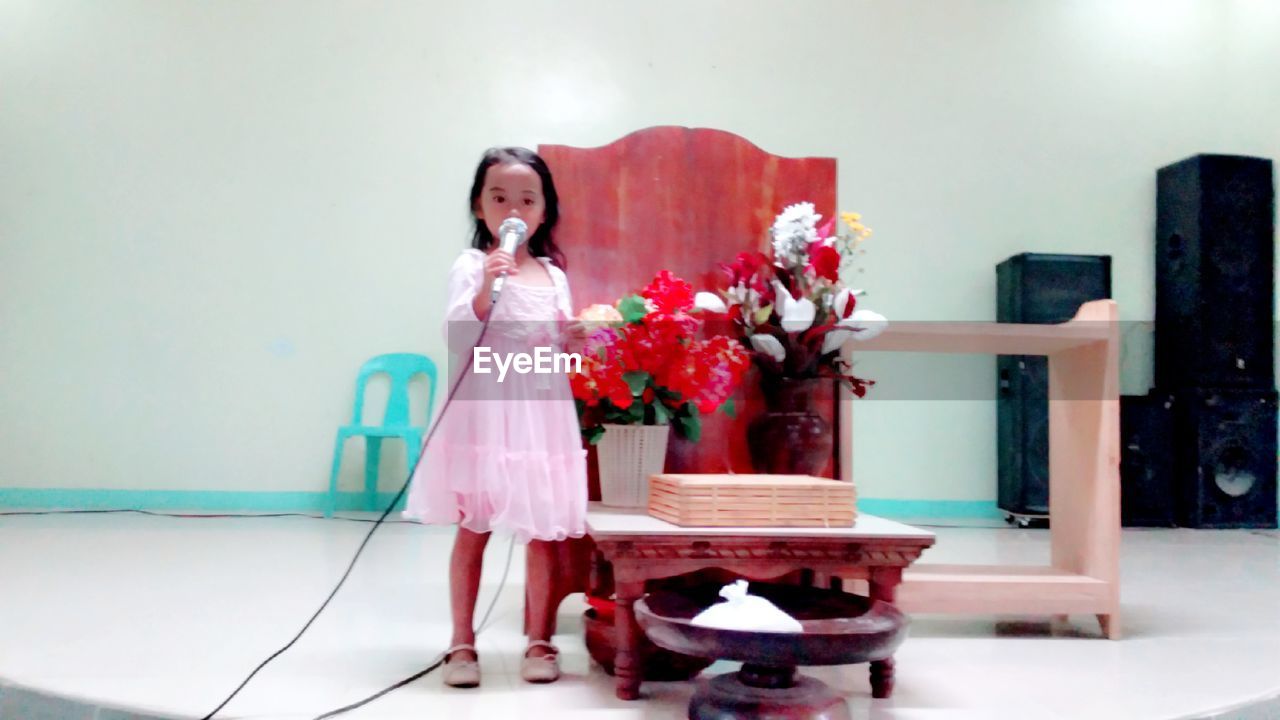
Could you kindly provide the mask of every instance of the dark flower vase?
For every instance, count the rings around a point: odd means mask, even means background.
[[[833,381],[825,378],[800,379],[782,378],[766,378],[762,384],[767,410],[748,425],[748,437],[753,467],[757,473],[782,474],[819,475],[831,459],[834,441],[830,424],[814,411],[814,394],[829,388]]]

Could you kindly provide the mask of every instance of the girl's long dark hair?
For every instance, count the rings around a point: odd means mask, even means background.
[[[543,222],[528,241],[530,254],[536,257],[546,257],[563,270],[568,268],[564,254],[556,244],[553,235],[560,216],[558,196],[550,170],[543,159],[533,151],[520,147],[502,147],[486,150],[477,168],[470,194],[470,208],[474,222],[472,248],[487,252],[495,241],[484,221],[475,215],[488,169],[495,165],[503,163],[516,163],[526,165],[535,171],[541,179],[545,205]]]

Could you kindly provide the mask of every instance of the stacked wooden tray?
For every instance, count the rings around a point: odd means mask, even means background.
[[[657,474],[650,477],[648,509],[651,516],[684,527],[851,527],[856,519],[856,499],[853,485],[847,482],[802,475],[735,474]]]

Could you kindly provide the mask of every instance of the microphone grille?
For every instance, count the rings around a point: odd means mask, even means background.
[[[524,221],[517,218],[509,218],[504,220],[498,231],[502,235],[512,232],[523,238],[527,231],[527,225]]]

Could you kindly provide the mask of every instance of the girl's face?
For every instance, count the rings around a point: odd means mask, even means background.
[[[485,224],[492,236],[500,242],[499,229],[503,221],[509,218],[517,218],[528,224],[526,239],[532,237],[543,221],[545,206],[541,179],[531,167],[518,163],[500,163],[487,168],[483,188],[475,209],[476,216]]]

